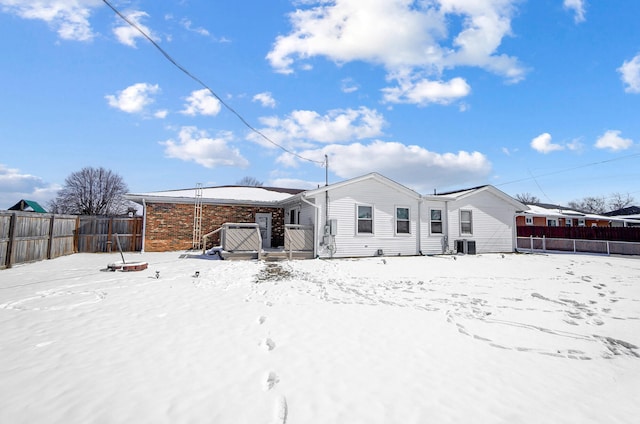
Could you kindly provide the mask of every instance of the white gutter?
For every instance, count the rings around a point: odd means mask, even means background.
[[[314,258],[318,256],[317,249],[319,237],[319,233],[318,232],[320,228],[319,222],[320,212],[320,206],[316,205],[317,204],[312,203],[305,198],[304,193],[299,197],[303,202],[315,208],[315,218],[314,239],[314,243],[313,254]]]

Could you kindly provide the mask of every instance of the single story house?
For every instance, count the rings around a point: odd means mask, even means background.
[[[314,257],[364,257],[368,256],[438,254],[458,252],[463,253],[512,252],[516,249],[515,213],[524,210],[526,206],[492,186],[487,185],[460,191],[430,195],[422,195],[378,173],[370,174],[307,191],[264,187],[245,187],[229,186],[138,194],[127,194],[127,199],[144,205],[144,249],[150,251],[187,249],[192,247],[193,235],[200,229],[202,234],[213,234],[226,225],[236,223],[258,223],[263,248],[277,248],[293,244],[293,237],[287,234],[288,229],[305,232],[301,244],[311,251]],[[201,224],[196,224],[198,214],[202,216]]]

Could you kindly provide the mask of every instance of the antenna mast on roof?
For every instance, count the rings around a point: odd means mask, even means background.
[[[202,248],[201,241],[202,243],[202,199],[203,189],[201,183],[197,183],[195,190],[194,214],[193,233],[192,250],[198,250]]]
[[[328,186],[328,176],[329,168],[328,155],[325,154],[325,186]]]

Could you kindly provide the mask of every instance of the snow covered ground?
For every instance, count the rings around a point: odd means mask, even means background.
[[[138,272],[107,272],[106,264],[121,260],[119,255],[81,254],[0,270],[0,422],[5,423],[467,423],[636,423],[640,414],[640,259],[581,255],[489,255],[446,257],[406,257],[278,262],[224,261],[175,252],[125,255],[126,261],[148,261],[149,269]]]

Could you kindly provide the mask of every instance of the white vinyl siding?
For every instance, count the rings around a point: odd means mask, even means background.
[[[461,200],[449,202],[448,211],[449,249],[454,249],[456,240],[474,240],[476,244],[476,253],[511,252],[515,250],[515,221],[516,207],[506,202],[502,199],[487,191],[483,191],[466,197]],[[462,210],[472,211],[472,228],[473,234],[462,234],[459,220]]]
[[[321,257],[373,257],[380,249],[386,256],[409,255],[417,255],[419,250],[416,233],[418,226],[417,221],[418,199],[411,196],[406,191],[373,179],[367,179],[342,186],[331,188],[329,192],[329,215],[325,217],[325,192],[320,192],[314,196],[315,202],[323,208],[320,214],[320,226],[324,226],[325,219],[335,219],[339,230],[333,241],[336,249],[332,252],[320,245],[318,253]],[[372,225],[373,233],[358,233],[357,206],[372,206]],[[400,238],[396,232],[396,207],[401,205],[409,208],[409,234],[403,234]]]

